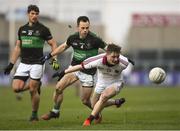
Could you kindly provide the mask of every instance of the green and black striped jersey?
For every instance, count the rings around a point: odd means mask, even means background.
[[[98,50],[99,48],[104,49],[106,45],[106,44],[101,38],[97,37],[94,33],[90,32],[88,33],[87,37],[83,39],[79,38],[79,33],[77,32],[72,35],[68,37],[67,41],[67,45],[72,47],[74,51],[73,56],[72,62],[71,65],[75,65],[79,64],[85,60],[86,59],[90,57],[94,56],[98,54]],[[85,73],[89,74],[93,74],[96,72],[91,70],[92,71],[85,71]]]
[[[31,64],[41,64],[40,59],[43,55],[43,49],[45,41],[52,39],[52,36],[48,28],[42,24],[38,22],[29,27],[29,23],[25,24],[25,25],[20,27],[18,31],[18,38],[21,42],[21,61],[22,63]]]

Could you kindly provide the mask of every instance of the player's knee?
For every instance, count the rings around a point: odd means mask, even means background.
[[[37,88],[30,88],[29,91],[31,95],[38,93]]]
[[[56,88],[55,92],[56,90],[56,94],[62,94],[63,92],[64,91],[59,88]]]
[[[31,89],[28,91],[32,94],[36,93],[36,90],[35,89]]]
[[[103,94],[101,95],[99,100],[103,103],[104,103],[108,100],[108,96],[105,94]]]

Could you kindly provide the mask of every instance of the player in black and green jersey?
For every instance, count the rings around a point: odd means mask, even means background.
[[[13,50],[9,65],[6,67],[4,73],[8,75],[11,71],[14,65],[19,57],[21,58],[21,61],[14,75],[12,86],[14,92],[18,93],[26,90],[29,89],[31,95],[32,107],[32,116],[30,117],[30,121],[37,121],[38,119],[37,110],[38,112],[40,97],[39,98],[40,90],[41,80],[44,70],[44,64],[41,63],[40,59],[43,55],[43,49],[45,41],[50,45],[52,51],[57,47],[57,43],[56,42],[53,38],[48,28],[42,24],[38,21],[39,12],[39,8],[35,5],[29,5],[28,7],[27,14],[29,19],[28,23],[20,27],[18,31],[18,39],[15,46],[14,50]],[[57,64],[56,56],[54,56],[53,65],[55,70],[59,68],[58,62]],[[29,80],[26,86],[26,83],[27,79],[29,79]]]
[[[77,20],[77,26],[78,32],[74,33],[73,35],[69,36],[66,42],[62,44],[55,50],[48,55],[43,57],[42,62],[44,62],[53,56],[58,54],[61,53],[67,49],[67,48],[72,47],[74,51],[71,65],[75,65],[79,64],[86,59],[92,56],[93,56],[97,55],[100,48],[103,49],[105,48],[106,44],[103,40],[98,37],[93,33],[89,31],[90,22],[88,17],[84,16],[80,16]],[[55,92],[54,93],[54,107],[51,112],[42,116],[42,119],[47,120],[52,119],[50,118],[55,118],[59,117],[60,107],[61,104],[63,100],[63,93],[64,89],[78,80],[80,80],[82,87],[82,94],[81,99],[83,104],[91,108],[90,97],[93,89],[94,83],[94,75],[96,71],[95,69],[86,71],[81,71],[74,73],[70,73],[66,75],[57,83]]]

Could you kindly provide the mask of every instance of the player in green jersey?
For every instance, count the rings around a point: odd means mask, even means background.
[[[93,33],[89,31],[90,23],[89,18],[86,16],[79,16],[77,20],[77,28],[78,32],[74,33],[75,34],[69,36],[66,42],[62,44],[56,49],[48,55],[43,57],[41,60],[44,62],[53,56],[61,53],[65,51],[67,48],[72,47],[74,52],[72,60],[71,65],[75,65],[79,64],[86,59],[92,56],[93,56],[97,55],[100,48],[103,49],[106,47],[106,43],[103,41]],[[79,80],[81,82],[82,88],[81,99],[83,104],[91,108],[90,97],[93,89],[94,83],[94,74],[96,73],[96,69],[89,69],[91,70],[87,70],[79,71],[74,73],[70,73],[66,75],[57,83],[55,92],[54,93],[54,107],[49,113],[42,116],[42,119],[46,120],[50,120],[52,118],[58,118],[60,113],[60,107],[62,103],[63,99],[63,93],[64,89],[75,82]]]
[[[9,65],[5,68],[4,74],[10,74],[11,71],[14,65],[19,57],[21,58],[21,61],[14,75],[14,77],[12,83],[12,87],[15,93],[18,93],[29,89],[31,97],[32,107],[32,114],[30,118],[30,121],[37,121],[38,119],[38,114],[37,114],[39,106],[40,98],[39,96],[40,92],[41,79],[44,71],[44,64],[41,63],[40,59],[43,55],[43,49],[45,41],[50,45],[52,51],[57,47],[57,43],[56,42],[53,38],[51,34],[49,29],[38,21],[39,12],[39,8],[35,5],[29,5],[27,10],[27,14],[29,19],[28,23],[20,27],[18,31],[18,39],[16,42],[16,44],[11,56]],[[59,67],[58,63],[57,62],[56,56],[54,56],[53,59],[53,63],[54,69],[58,69]],[[26,85],[26,81],[28,80],[29,78],[29,80]]]

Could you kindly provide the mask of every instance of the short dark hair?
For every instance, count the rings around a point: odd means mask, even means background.
[[[86,16],[79,16],[77,20],[77,25],[79,26],[80,21],[87,22],[89,22],[90,24],[89,18]]]
[[[30,11],[34,11],[39,13],[39,7],[35,5],[29,5],[27,11],[27,13],[30,13]]]
[[[115,53],[120,53],[121,51],[121,47],[112,43],[107,46],[107,51],[106,49],[107,53],[117,52]]]

